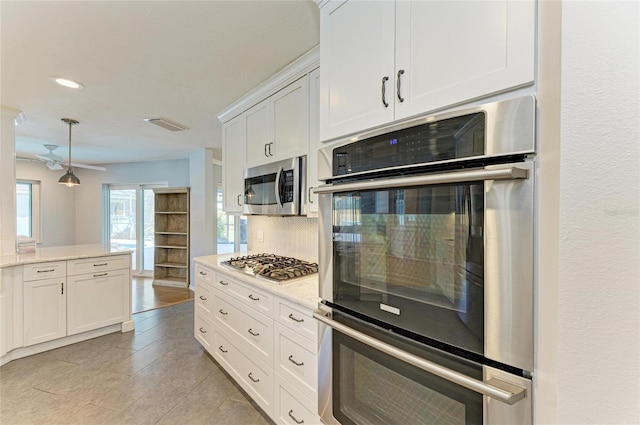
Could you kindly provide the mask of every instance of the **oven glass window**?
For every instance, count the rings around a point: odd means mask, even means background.
[[[274,205],[277,203],[276,198],[275,186],[276,182],[276,173],[269,174],[245,179],[245,203],[251,205]]]
[[[334,302],[355,311],[417,334],[482,354],[484,326],[484,250],[483,235],[484,213],[484,182],[474,183],[363,191],[333,194],[333,216]]]
[[[352,424],[427,425],[459,425],[482,424],[482,396],[463,387],[458,386],[377,351],[348,337],[334,332],[333,416],[344,425]],[[476,373],[481,374],[479,366]]]

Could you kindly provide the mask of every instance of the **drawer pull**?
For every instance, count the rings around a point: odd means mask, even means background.
[[[101,273],[99,274],[94,274],[93,276],[94,278],[107,276],[109,274],[107,273]]]
[[[108,263],[102,263],[98,264],[95,264],[92,266],[96,267],[107,266]]]
[[[294,420],[297,424],[301,424],[304,423],[304,420],[298,420],[293,414],[293,410],[290,410],[288,414],[290,418]]]
[[[56,270],[54,269],[48,269],[46,270],[38,270],[37,273],[44,273],[53,272]]]
[[[218,282],[222,285],[227,286],[228,284],[229,283],[222,280],[221,280]]]
[[[298,362],[294,360],[292,355],[291,354],[288,358],[289,361],[295,365],[300,367],[304,365],[304,362]]]
[[[248,334],[249,332],[252,336],[256,337],[260,335],[259,333],[254,333],[251,327],[249,330],[248,328]]]
[[[254,301],[258,301],[261,299],[258,297],[254,297],[251,293],[249,296],[248,294],[248,298]]]
[[[200,294],[199,298],[204,301],[208,300],[207,299],[207,298],[201,295]]]
[[[206,334],[207,332],[206,330],[201,327],[200,326],[199,330],[201,333]]]
[[[219,312],[221,315],[228,315],[228,312],[226,312],[222,309],[220,309]]]
[[[251,371],[248,375],[249,378],[255,383],[259,382],[260,380],[261,379],[256,379],[253,377]]]
[[[300,323],[304,322],[304,319],[297,319],[292,313],[290,314],[289,314],[288,318],[296,322]]]
[[[226,350],[222,347],[224,346],[220,346],[218,347],[219,351],[221,351],[222,353],[226,353],[229,351],[227,350]]]
[[[202,276],[207,276],[207,273],[202,271],[199,271],[199,274]]]

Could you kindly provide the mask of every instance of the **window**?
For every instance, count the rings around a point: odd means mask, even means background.
[[[227,215],[223,210],[223,190],[219,184],[217,191],[217,254],[221,254],[237,252],[246,252],[247,248],[246,233],[246,225],[247,221],[245,216]]]
[[[27,236],[35,239],[39,243],[41,238],[40,229],[40,181],[18,180],[16,186],[16,202],[17,224],[17,235]]]

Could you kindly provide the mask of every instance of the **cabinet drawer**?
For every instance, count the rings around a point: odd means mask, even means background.
[[[313,342],[301,336],[283,325],[276,323],[275,326],[276,333],[275,350],[275,366],[276,373],[288,381],[298,389],[298,393],[302,394],[306,397],[313,400],[317,399],[317,383],[318,379],[317,364],[317,345]]]
[[[272,364],[273,342],[273,323],[271,319],[246,307],[237,300],[218,292],[215,297],[215,308],[214,315],[216,324],[225,328],[228,333],[235,339],[247,345],[247,348],[252,352],[253,356],[268,364]]]
[[[207,317],[203,314],[201,310],[196,309],[194,323],[194,336],[199,343],[209,352],[212,353],[213,342],[214,338],[213,333],[214,333],[214,329]]]
[[[250,284],[246,284],[222,274],[217,273],[215,287],[239,300],[243,303],[270,317],[273,309],[273,296],[267,292],[256,288]]]
[[[318,334],[318,322],[312,315],[312,311],[281,299],[277,299],[275,304],[277,313],[276,318],[279,322],[310,339],[317,342]]]
[[[274,382],[273,375],[273,371],[263,365],[259,365],[248,358],[221,332],[214,331],[214,356],[237,382],[268,415],[272,417],[273,411],[273,388]]]
[[[210,285],[204,283],[204,281],[197,279],[196,282],[196,289],[195,293],[196,309],[200,308],[204,310],[208,318],[212,318],[213,304],[213,290]]]
[[[212,269],[208,268],[196,263],[195,268],[196,280],[203,281],[209,284],[213,284],[216,275]]]
[[[63,260],[58,262],[52,262],[23,265],[23,281],[30,281],[54,278],[65,278],[67,273],[67,263]]]
[[[130,269],[130,254],[125,255],[111,256],[88,258],[90,259],[71,260],[67,262],[68,271],[68,275],[76,275],[97,272],[102,272],[111,270],[126,269]]]
[[[281,380],[278,380],[275,391],[276,400],[275,401],[275,420],[277,424],[296,425],[304,424],[308,425],[323,424],[315,411],[317,411],[317,403],[299,396],[297,392]]]

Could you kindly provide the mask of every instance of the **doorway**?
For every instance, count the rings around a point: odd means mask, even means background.
[[[166,187],[166,185],[108,185],[107,207],[108,215],[108,236],[110,246],[131,249],[133,253],[132,258],[132,272],[133,276],[153,277],[154,261],[154,195],[153,188],[160,187]]]

